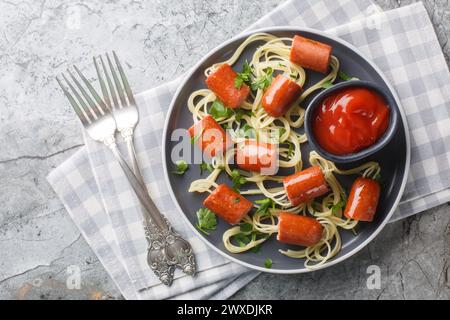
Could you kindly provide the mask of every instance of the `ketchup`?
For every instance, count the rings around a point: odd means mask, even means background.
[[[357,152],[372,145],[381,137],[388,127],[389,121],[389,109],[383,98],[377,93],[369,89],[360,87],[353,87],[344,89],[336,92],[327,97],[315,111],[313,117],[313,133],[316,139],[322,148],[331,153],[338,155],[343,155]]]

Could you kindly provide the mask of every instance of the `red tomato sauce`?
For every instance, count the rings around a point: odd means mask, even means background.
[[[313,116],[313,133],[316,139],[322,148],[331,153],[338,155],[343,155],[357,152],[372,145],[381,137],[388,127],[389,121],[389,109],[383,98],[377,93],[366,88],[354,87],[336,92],[326,98],[316,110]]]

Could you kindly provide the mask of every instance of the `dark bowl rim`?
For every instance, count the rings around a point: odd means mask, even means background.
[[[168,139],[169,131],[169,124],[175,108],[178,97],[194,72],[211,56],[231,43],[243,40],[254,33],[263,32],[269,33],[274,32],[307,32],[331,39],[347,47],[364,59],[380,76],[394,96],[398,106],[401,106],[400,100],[396,94],[392,86],[382,71],[364,54],[353,45],[338,37],[319,30],[305,27],[289,26],[272,26],[245,31],[225,41],[207,53],[185,74],[172,99],[166,117],[163,131],[162,156],[163,166],[165,181],[168,187],[171,199],[173,200],[177,209],[181,214],[191,231],[209,247],[223,257],[242,266],[261,272],[280,274],[292,274],[307,273],[327,268],[337,264],[356,254],[374,239],[381,231],[389,221],[398,205],[403,194],[406,184],[410,167],[411,149],[411,145],[409,131],[405,113],[401,107],[399,108],[400,114],[404,127],[407,152],[404,165],[404,171],[401,186],[390,211],[381,222],[377,229],[375,229],[369,237],[357,245],[353,250],[342,256],[335,258],[320,266],[313,269],[302,268],[289,270],[274,268],[269,269],[251,264],[236,258],[229,254],[221,250],[207,239],[205,239],[190,221],[182,209],[174,193],[169,176],[169,172],[168,162],[166,157],[168,145],[165,143]]]
[[[304,124],[306,133],[309,141],[317,152],[323,157],[331,161],[338,163],[348,163],[357,161],[368,157],[384,148],[389,142],[395,134],[398,127],[399,117],[398,118],[399,108],[394,96],[379,85],[373,82],[356,79],[354,80],[350,80],[336,84],[324,90],[315,96],[308,105],[305,112],[305,120]],[[387,103],[387,105],[390,110],[390,117],[388,127],[381,137],[372,145],[355,153],[343,155],[337,155],[327,151],[319,144],[314,135],[312,128],[312,124],[314,112],[321,102],[330,95],[335,92],[350,87],[362,87],[372,89],[382,96]]]

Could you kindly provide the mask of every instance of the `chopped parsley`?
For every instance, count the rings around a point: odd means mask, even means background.
[[[240,225],[241,229],[241,232],[233,236],[232,237],[233,241],[235,241],[240,247],[244,247],[248,245],[251,241],[256,241],[258,235],[262,236],[263,238],[267,238],[268,236],[261,233],[257,231],[253,231],[249,230],[253,226],[251,224],[245,223],[244,222],[244,226]],[[251,248],[250,251],[254,253],[258,253],[261,247],[260,243]],[[242,227],[243,228],[250,231],[242,231]]]
[[[346,203],[344,200],[342,200],[337,203],[338,204],[334,204],[328,207],[331,209],[332,209],[332,213],[335,214],[337,214],[341,209],[345,207]]]
[[[333,85],[332,81],[326,81],[326,82],[322,84],[322,88],[326,89],[332,87]]]
[[[251,89],[254,91],[261,89],[265,90],[271,83],[273,78],[273,69],[270,67],[269,67],[263,76],[262,76],[251,83]]]
[[[374,180],[380,183],[381,181],[381,175],[382,174],[378,173],[373,177],[373,181]]]
[[[251,239],[246,234],[242,233],[239,233],[235,235],[234,234],[233,238],[240,247],[245,247],[249,242],[250,244]]]
[[[192,145],[196,143],[199,140],[203,133],[204,129],[204,127],[198,134],[192,137],[191,138],[191,143]]]
[[[209,114],[215,119],[224,118],[228,118],[234,114],[234,111],[230,108],[226,107],[220,100],[215,100],[212,105],[209,111]]]
[[[209,171],[210,173],[214,171],[214,167],[210,164],[205,162],[203,162],[199,165],[200,167],[200,174],[202,175],[204,171]]]
[[[247,138],[252,139],[256,138],[256,130],[249,125],[247,124],[245,124],[245,125],[238,129],[236,133],[236,136],[239,138]]]
[[[187,171],[189,167],[185,160],[179,160],[175,162],[176,166],[176,170],[171,172],[178,175],[182,175]]]
[[[285,141],[284,143],[288,144],[288,147],[287,158],[291,158],[294,152],[294,145],[293,143],[289,141]]]
[[[267,198],[260,200],[256,200],[255,203],[260,205],[260,207],[256,210],[255,214],[261,214],[262,216],[269,215],[270,215],[269,209],[275,209],[275,203],[272,199],[268,198]]]
[[[318,207],[319,204],[316,202],[312,202],[311,206],[313,210],[317,212],[317,211],[321,211],[320,210]]]
[[[253,229],[253,225],[249,223],[248,223],[243,222],[239,224],[240,230],[241,232],[246,233],[251,232]]]
[[[342,71],[339,71],[338,74],[339,78],[340,78],[345,81],[351,80],[354,78],[347,75],[347,74]]]
[[[217,221],[216,217],[214,213],[208,209],[204,208],[200,208],[196,213],[198,221],[196,225],[197,228],[204,233],[204,234],[209,235],[209,231],[215,230],[217,225]]]
[[[249,64],[247,60],[246,60],[243,65],[242,72],[238,73],[236,78],[235,79],[235,83],[234,83],[236,88],[239,89],[241,88],[243,84],[250,84],[251,82],[252,72],[252,68]]]
[[[241,109],[243,108],[238,108],[235,112],[235,120],[239,122],[241,120],[244,115],[252,116],[254,115],[252,111],[251,110]]]
[[[259,244],[255,246],[250,249],[250,251],[254,253],[258,253],[260,251],[261,245]]]
[[[231,171],[232,187],[235,191],[239,191],[240,186],[246,183],[247,181],[247,179],[240,174],[239,170],[235,169]]]

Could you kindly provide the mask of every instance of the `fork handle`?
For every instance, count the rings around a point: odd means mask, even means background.
[[[145,186],[145,185],[137,160],[137,158],[135,150],[132,136],[127,136],[129,137],[124,137],[124,139],[126,143],[127,149],[131,163],[132,169],[135,175],[143,186]]]
[[[146,220],[148,221],[150,220],[154,222],[158,228],[165,231],[168,227],[166,222],[162,217],[158,209],[149,195],[146,188],[128,165],[121,154],[116,145],[111,145],[110,148],[112,152],[125,174],[132,187],[141,203],[146,210],[143,210],[144,214],[149,215]]]
[[[116,145],[113,144],[109,146],[123,170],[140,201],[145,210],[142,210],[145,216],[144,223],[147,239],[150,245],[148,259],[150,265],[153,270],[165,270],[158,275],[163,283],[170,286],[173,276],[173,265],[181,268],[183,272],[189,275],[194,275],[196,272],[196,263],[194,254],[191,245],[179,234],[174,230],[168,220],[159,211],[147,192],[145,184],[141,183],[123,158]],[[164,253],[160,251],[162,245]]]

